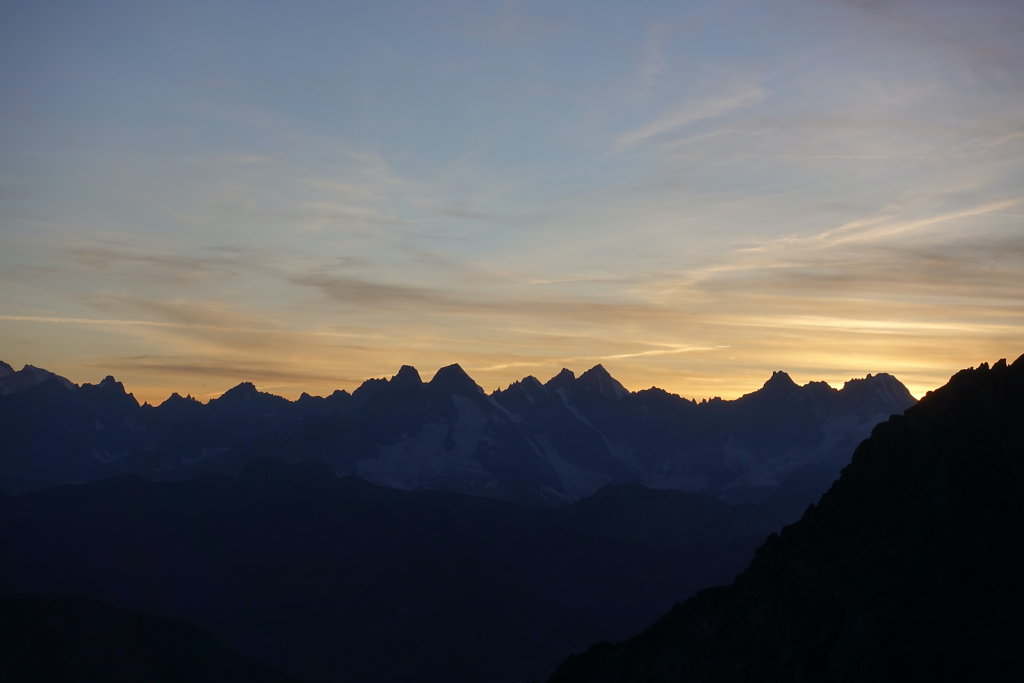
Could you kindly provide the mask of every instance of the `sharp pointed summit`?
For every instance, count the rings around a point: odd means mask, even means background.
[[[244,381],[228,390],[216,400],[222,400],[226,398],[237,399],[246,399],[260,393],[252,382]]]
[[[449,393],[470,394],[484,394],[483,390],[457,363],[439,369],[429,383],[432,388],[441,389]]]
[[[621,398],[629,394],[623,385],[613,378],[600,363],[585,372],[578,378],[576,385],[580,387],[599,394],[605,397],[614,399]]]
[[[543,385],[534,375],[528,375],[518,382],[525,388],[532,392],[543,390]]]
[[[773,372],[760,389],[742,396],[739,400],[759,404],[765,401],[772,401],[785,398],[799,393],[801,389],[786,372],[778,370]]]

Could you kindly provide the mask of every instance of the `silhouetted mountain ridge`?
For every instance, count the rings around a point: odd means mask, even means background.
[[[20,371],[14,371],[10,365],[3,363],[0,369],[0,397],[17,393],[30,389],[51,379],[68,389],[72,389],[76,386],[68,380],[49,371],[26,364]]]
[[[555,504],[587,496],[606,484],[635,483],[710,495],[732,501],[774,500],[780,490],[789,492],[783,505],[791,514],[815,499],[836,476],[857,443],[880,420],[913,404],[913,399],[899,382],[886,374],[851,381],[840,391],[818,382],[798,387],[785,373],[777,372],[761,388],[734,401],[715,400],[697,403],[657,389],[629,392],[599,364],[578,377],[566,368],[544,384],[530,376],[488,396],[458,364],[443,367],[425,384],[412,366],[402,366],[391,379],[369,379],[351,394],[339,391],[327,397],[303,396],[295,402],[259,390],[245,381],[205,404],[173,395],[158,406],[139,406],[114,378],[78,389],[42,370],[28,373],[45,380],[0,400],[0,425],[9,435],[9,450],[0,460],[0,490],[22,491],[129,471],[152,478],[178,480],[205,473],[237,474],[253,457],[270,456],[292,461],[320,458],[337,474],[356,474],[380,484],[403,489],[441,489],[537,504]],[[35,390],[53,380],[61,387]]]
[[[732,586],[704,591],[678,606],[635,639],[614,645],[601,644],[563,664],[551,683],[624,683],[778,681],[915,681],[1022,680],[1024,670],[1019,648],[1019,620],[1024,604],[1024,426],[1024,358],[1008,366],[1005,361],[960,372],[910,410],[879,425],[860,447],[838,481],[798,522],[771,536]]]

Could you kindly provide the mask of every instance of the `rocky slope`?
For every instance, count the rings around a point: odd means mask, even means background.
[[[961,372],[906,413],[882,423],[860,447],[838,481],[800,521],[768,539],[752,563],[731,586],[704,591],[676,607],[637,638],[618,644],[602,644],[565,662],[551,683],[802,681],[916,681],[1023,680],[1024,660],[1020,655],[1019,621],[1024,605],[1024,355],[1008,367],[1004,361]]]

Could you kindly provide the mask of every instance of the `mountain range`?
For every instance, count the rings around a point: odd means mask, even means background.
[[[862,417],[900,400],[900,384],[886,375],[850,381],[840,391],[818,383],[798,387],[782,372],[742,399],[695,403],[655,389],[629,393],[599,367],[578,377],[565,370],[545,384],[529,378],[488,396],[455,366],[425,383],[407,366],[389,380],[370,380],[354,393],[287,401],[244,384],[205,404],[175,396],[160,406],[139,406],[115,379],[78,387],[33,368],[0,401],[5,435],[41,434],[48,418],[55,444],[85,444],[63,463],[84,455],[101,464],[95,481],[0,496],[0,613],[12,626],[0,650],[12,680],[44,680],[16,670],[27,652],[80,670],[99,666],[127,681],[150,651],[156,661],[179,662],[203,652],[218,680],[405,681],[537,681],[555,670],[552,682],[793,681],[1019,680],[1024,673],[1014,634],[1024,598],[1019,579],[1024,569],[1024,359],[958,372],[947,385],[874,427],[850,459],[836,448]],[[544,438],[607,478],[588,494],[538,496],[538,468],[502,468],[514,445],[527,449]],[[404,443],[408,460],[427,459],[444,477],[389,488],[368,482],[360,470],[391,456]],[[659,462],[675,463],[706,479],[692,491],[644,486]],[[459,453],[504,487],[453,486]],[[86,652],[75,643],[107,643],[129,629],[124,651]],[[148,472],[105,476],[150,462],[156,452],[165,454]],[[813,506],[802,503],[817,485],[829,490]],[[845,466],[836,482],[821,484],[827,471]],[[111,457],[104,462],[88,452],[99,444]],[[97,624],[93,641],[83,635],[82,624]],[[361,458],[337,457],[362,445]]]
[[[391,488],[445,490],[546,506],[578,500],[609,484],[632,484],[711,495],[727,502],[777,501],[780,514],[796,515],[831,483],[858,443],[880,421],[913,405],[914,399],[898,380],[884,373],[851,380],[838,390],[818,381],[799,386],[784,372],[775,372],[762,388],[735,400],[692,401],[656,388],[630,393],[599,364],[579,376],[566,369],[544,383],[530,376],[488,395],[456,364],[440,369],[428,383],[411,366],[403,366],[391,379],[370,379],[350,394],[340,390],[326,397],[301,396],[296,402],[258,390],[248,381],[205,403],[175,394],[158,406],[140,405],[113,377],[79,387],[53,373],[30,366],[16,372],[7,365],[0,366],[0,430],[6,442],[0,464],[0,490],[13,493],[131,472],[155,480],[182,480],[204,473],[238,474],[253,459],[267,456],[289,461],[320,459],[337,475],[353,474]]]
[[[618,644],[600,644],[562,664],[550,683],[621,683],[799,681],[1024,681],[1020,619],[1024,604],[1024,355],[1008,366],[1005,361],[958,372],[945,387],[930,393],[918,405],[878,426],[828,492],[795,523],[767,539],[748,568],[729,586],[707,589],[677,606],[639,636]]]

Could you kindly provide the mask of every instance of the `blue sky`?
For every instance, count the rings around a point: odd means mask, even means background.
[[[687,396],[737,395],[756,388],[774,368],[789,370],[799,382],[892,371],[918,393],[939,385],[957,368],[1024,352],[1024,5],[1011,1],[549,2],[7,2],[0,38],[0,359],[42,365],[83,382],[112,372],[140,397],[158,401],[173,390],[207,396],[245,379],[284,396],[347,387],[410,362],[426,373],[458,361],[488,390],[531,372],[545,380],[563,366],[581,370],[601,361],[631,389],[657,385]]]

